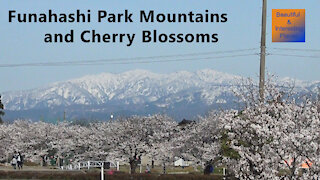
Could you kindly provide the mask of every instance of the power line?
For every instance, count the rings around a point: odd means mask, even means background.
[[[205,60],[220,59],[225,58],[242,57],[246,56],[259,55],[256,53],[252,53],[250,54],[240,54],[236,55],[222,56],[215,56],[200,58],[194,59],[196,58],[180,59],[175,59],[163,60],[147,61],[131,62],[127,62],[111,63],[112,64],[138,64],[153,63],[170,62],[187,61],[192,61],[201,60]]]
[[[157,63],[172,62],[187,61],[204,60],[219,59],[224,58],[241,57],[246,56],[259,55],[255,53],[251,53],[253,54],[241,54],[237,55],[221,56],[215,56],[200,58],[192,58],[176,59],[156,60],[135,61],[113,62],[114,61],[104,62],[99,62],[95,63],[89,62],[91,63],[86,62],[80,63],[70,63],[66,64],[56,63],[58,64],[52,63],[40,63],[20,64],[6,64],[0,65],[0,67],[29,67],[48,66],[83,66],[94,65],[113,64],[140,64]]]
[[[26,67],[49,66],[72,66],[91,65],[114,64],[142,64],[160,62],[173,62],[182,61],[201,60],[218,58],[222,58],[239,57],[243,56],[256,55],[252,53],[250,54],[240,54],[224,56],[214,56],[202,58],[198,58],[194,57],[192,58],[172,59],[168,59],[166,58],[179,57],[200,56],[214,54],[228,54],[238,52],[251,51],[256,49],[258,48],[253,48],[251,49],[242,49],[225,51],[207,52],[200,53],[178,54],[174,55],[156,56],[137,57],[129,58],[107,59],[93,60],[73,61],[51,62],[26,63],[16,64],[0,64],[0,67]],[[163,60],[151,60],[153,59],[165,59]],[[148,61],[145,60],[148,59]],[[145,61],[140,61],[143,60]]]
[[[301,49],[287,48],[269,48],[272,49],[276,50],[289,51],[295,51],[310,52],[320,52],[320,49]]]
[[[315,56],[301,55],[287,54],[280,54],[276,53],[272,53],[268,55],[281,56],[292,57],[307,58],[311,58],[320,59],[320,56]]]
[[[259,53],[236,54],[221,56],[196,57],[191,57],[193,56],[199,56],[208,55],[213,53],[220,54],[228,54],[230,53],[248,51],[258,49],[256,48],[254,49],[247,49],[227,51],[208,52],[204,53],[199,53],[181,54],[175,55],[157,56],[139,57],[129,58],[107,59],[93,60],[75,61],[53,62],[32,63],[12,64],[0,64],[0,68],[26,67],[38,67],[43,66],[48,67],[71,66],[91,66],[109,64],[144,64],[155,63],[176,62],[187,61],[208,60],[228,58],[243,57],[248,56],[259,55]],[[268,53],[267,55],[282,56],[292,57],[305,58],[316,58],[314,59],[320,58],[320,56],[295,55],[293,54],[269,53]],[[187,57],[191,56],[190,58],[176,58],[170,59],[170,57]]]

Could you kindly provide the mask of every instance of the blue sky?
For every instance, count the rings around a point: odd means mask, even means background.
[[[54,1],[44,0],[31,0],[27,1],[9,0],[1,0],[0,5],[0,64],[67,61],[105,59],[180,54],[253,48],[260,48],[260,33],[262,0],[230,0],[226,1],[216,0],[190,1],[173,0],[131,0],[115,1],[58,0]],[[89,74],[98,74],[104,72],[112,72],[116,73],[136,69],[146,69],[154,72],[165,73],[183,70],[192,71],[208,68],[228,73],[257,78],[259,71],[259,56],[249,56],[245,57],[229,58],[204,61],[177,62],[144,64],[110,65],[59,67],[34,67],[0,68],[1,81],[0,92],[12,90],[19,90],[40,87],[52,82],[65,80],[79,77]],[[267,48],[269,53],[296,54],[307,56],[311,55],[320,56],[320,52],[300,52],[290,51],[280,52],[271,48],[320,49],[320,25],[319,21],[320,13],[319,9],[320,5],[320,0],[268,0]],[[93,29],[101,33],[136,33],[140,37],[142,30],[151,30],[156,29],[160,32],[173,33],[219,33],[219,43],[164,44],[156,43],[143,44],[137,39],[130,48],[124,44],[84,44],[76,35],[76,42],[72,44],[46,44],[43,40],[45,33],[65,33],[71,29],[80,32]],[[195,12],[203,12],[207,9],[211,12],[228,14],[228,22],[224,24],[210,23],[197,24],[185,23],[168,24],[164,23],[146,24],[135,23],[129,24],[122,23],[118,24],[96,23],[95,14],[97,10],[105,10],[109,12],[122,12],[125,8],[137,15],[140,10],[153,10],[164,13]],[[271,43],[271,9],[306,9],[306,43]],[[267,70],[281,77],[290,77],[305,80],[320,80],[320,59],[272,56],[267,56]],[[80,8],[84,13],[87,9],[91,10],[93,18],[91,23],[67,24],[58,24],[54,23],[40,24],[28,23],[30,24],[8,23],[8,11],[13,10],[29,13],[34,12],[39,13],[48,11],[48,9],[63,13],[70,13]]]

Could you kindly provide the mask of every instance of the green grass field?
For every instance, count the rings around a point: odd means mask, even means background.
[[[203,169],[200,167],[195,168],[193,167],[186,167],[184,168],[180,167],[168,166],[166,169],[167,174],[184,174],[182,173],[189,174],[203,174]],[[155,166],[155,168],[151,169],[151,173],[156,174],[162,174],[163,172],[163,167],[161,166]],[[222,175],[223,173],[223,168],[221,167],[217,167],[215,168],[214,169],[214,175]],[[129,171],[129,166],[127,165],[122,165],[124,166],[120,166],[120,171],[123,172],[128,173]],[[146,166],[142,166],[142,173],[144,173],[146,168]],[[140,172],[140,168],[139,167],[136,169],[136,173],[138,173]]]
[[[139,166],[136,170],[136,174],[129,174],[129,165],[124,165],[120,167],[120,171],[115,171],[115,169],[105,170],[105,180],[115,180],[119,179],[124,180],[128,179],[133,180],[151,180],[155,179],[160,180],[183,180],[181,179],[193,180],[222,179],[222,168],[215,168],[215,172],[210,175],[203,175],[202,169],[198,168],[188,167],[184,168],[178,167],[167,167],[167,174],[162,174],[162,167],[158,166],[151,170],[151,174],[144,173],[145,169],[145,165],[142,169],[142,173],[141,174]],[[51,180],[55,179],[68,180],[95,180],[100,179],[101,174],[99,168],[93,168],[89,170],[83,168],[81,171],[77,170],[69,171],[71,170],[61,170],[54,167],[27,166],[25,166],[23,170],[15,170],[10,166],[0,166],[0,179],[39,179]],[[114,171],[113,175],[107,174],[110,170]]]

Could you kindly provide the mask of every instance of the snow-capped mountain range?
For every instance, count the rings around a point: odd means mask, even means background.
[[[2,93],[3,100],[6,110],[9,110],[7,114],[8,118],[30,118],[36,120],[41,116],[47,118],[56,118],[61,117],[62,112],[66,111],[68,118],[78,118],[107,119],[109,114],[114,114],[120,116],[125,116],[135,114],[144,115],[156,113],[166,113],[177,118],[192,118],[198,115],[202,115],[211,109],[218,108],[229,108],[234,106],[235,98],[232,91],[237,91],[237,85],[241,81],[242,77],[207,69],[194,72],[183,71],[167,74],[158,74],[143,70],[135,70],[117,74],[106,73],[87,76],[77,79],[54,83],[44,87],[30,90],[19,91]],[[319,85],[320,81],[314,82],[307,82],[295,80],[295,84],[302,91],[315,91]],[[293,80],[289,78],[285,78],[280,80],[287,83]]]

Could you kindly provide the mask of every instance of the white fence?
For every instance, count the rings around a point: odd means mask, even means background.
[[[69,166],[61,167],[62,169],[73,170],[80,170],[84,168],[86,169],[95,168],[100,168],[104,166],[104,164],[109,163],[111,169],[112,168],[117,168],[115,169],[119,170],[119,162],[113,163],[115,162],[109,161],[83,161],[85,162],[80,162],[68,165]]]

